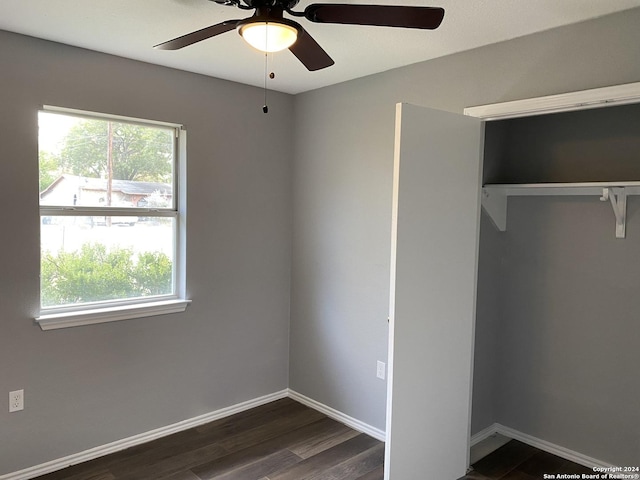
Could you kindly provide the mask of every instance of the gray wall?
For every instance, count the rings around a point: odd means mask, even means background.
[[[622,13],[446,57],[303,94],[296,97],[295,118],[297,127],[294,148],[294,217],[290,365],[290,387],[381,429],[385,419],[385,394],[383,385],[375,376],[375,360],[386,358],[392,171],[395,103],[402,101],[461,113],[466,106],[477,105],[640,81],[640,29],[640,8]],[[631,447],[621,445],[638,431],[637,413],[630,413],[631,399],[627,397],[625,415],[630,422],[615,439],[621,449],[615,454],[615,445],[602,446],[609,437],[582,438],[583,413],[559,402],[549,405],[548,423],[563,416],[565,438],[546,428],[531,430],[526,413],[518,410],[516,403],[505,419],[527,432],[609,461],[620,460]],[[474,423],[474,432],[502,419],[491,400],[482,400],[483,393],[478,392],[473,411],[485,421]],[[477,383],[498,381],[490,368],[477,368]],[[604,358],[600,368],[614,374],[616,365]],[[598,423],[602,426],[606,420],[606,411],[600,410]],[[479,317],[478,326],[497,321]],[[492,307],[477,309],[493,316]],[[475,363],[491,364],[491,358],[483,358]],[[506,403],[519,398],[505,395]],[[489,344],[494,340],[481,339],[478,343]]]
[[[638,159],[640,148],[640,104],[617,106],[613,108],[600,108],[571,112],[567,112],[491,122],[486,125],[487,139],[485,161],[485,183],[574,182],[640,180],[640,169]]]
[[[611,207],[593,197],[539,198],[523,197],[510,200],[506,236],[505,289],[499,356],[501,365],[497,408],[499,423],[598,459],[619,465],[636,465],[640,456],[640,422],[638,368],[640,361],[638,312],[640,301],[637,291],[640,279],[640,199],[631,196],[628,203],[626,240],[615,239],[615,223]]]
[[[0,130],[1,146],[0,203],[3,207],[0,251],[0,475],[160,427],[288,387],[288,345],[291,235],[291,141],[293,97],[271,93],[269,116],[262,114],[262,90],[7,33],[0,31]],[[45,104],[181,123],[188,129],[188,169],[187,296],[194,301],[186,313],[44,332],[32,321],[38,310],[39,239],[37,149],[37,109]],[[25,388],[25,411],[8,414],[7,391]]]
[[[482,209],[480,228],[475,334],[474,357],[473,395],[471,422],[471,433],[475,434],[496,422],[498,417],[497,403],[502,391],[499,381],[501,334],[501,322],[503,317],[504,289],[505,236],[495,228],[489,216]]]

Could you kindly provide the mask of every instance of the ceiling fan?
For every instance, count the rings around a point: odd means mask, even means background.
[[[264,52],[274,52],[288,48],[308,70],[314,71],[329,67],[334,64],[333,60],[300,24],[283,16],[285,12],[294,17],[304,17],[310,22],[395,27],[422,29],[436,29],[441,23],[444,16],[444,9],[437,7],[416,7],[406,6],[319,3],[308,5],[302,13],[291,10],[298,4],[300,0],[211,0],[218,4],[236,7],[243,10],[256,10],[252,16],[244,19],[228,20],[176,38],[157,45],[153,48],[168,50],[176,50],[235,29],[251,45]]]

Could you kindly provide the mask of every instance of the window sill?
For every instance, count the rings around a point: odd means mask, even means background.
[[[35,320],[40,326],[42,330],[50,330],[131,319],[174,313],[180,313],[185,311],[191,300],[174,299],[169,300],[140,304],[119,306],[88,310],[51,314],[45,314],[35,318]]]

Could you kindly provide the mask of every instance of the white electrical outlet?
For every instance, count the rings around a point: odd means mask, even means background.
[[[20,411],[24,409],[24,389],[15,391],[9,392],[9,412],[13,412]]]
[[[378,361],[377,362],[377,378],[384,380],[385,378],[385,368],[386,366],[384,362]]]

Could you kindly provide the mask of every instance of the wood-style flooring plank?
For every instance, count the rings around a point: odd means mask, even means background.
[[[227,435],[218,441],[218,444],[231,452],[235,452],[266,441],[270,439],[325,418],[325,415],[317,411],[310,409],[303,409],[298,411],[288,412],[275,417],[268,421],[255,427],[235,434]]]
[[[175,474],[169,477],[166,477],[165,480],[200,480],[197,476],[190,471],[183,471]]]
[[[156,458],[161,459],[167,456],[169,451],[171,455],[189,450],[193,446],[197,447],[205,445],[212,442],[203,443],[200,436],[195,429],[189,429],[185,431],[179,432],[141,444],[133,446],[124,450],[109,455],[100,459],[107,467],[111,467],[115,465],[125,468],[127,464],[134,464],[140,461],[152,461]]]
[[[356,480],[384,480],[384,465],[380,465],[373,470],[359,478]]]
[[[565,460],[558,470],[560,473],[575,474],[592,474],[594,473],[592,469],[575,463],[568,460]]]
[[[176,464],[183,460],[187,461],[195,452],[199,452],[204,449],[204,452],[199,455],[215,454],[219,455],[227,453],[224,449],[214,443],[209,443],[200,439],[195,439],[192,437],[187,440],[184,435],[179,435],[168,442],[164,442],[157,444],[154,441],[147,445],[147,449],[137,449],[137,453],[124,451],[122,455],[117,455],[107,460],[107,466],[118,478],[136,471],[140,471],[153,465],[167,465]]]
[[[285,433],[244,449],[236,451],[220,458],[193,468],[192,471],[203,480],[212,480],[218,476],[238,468],[248,463],[252,463],[283,449],[288,449],[292,444],[296,444],[304,439],[320,434],[328,429],[334,428],[335,421],[324,416],[320,420]]]
[[[255,480],[266,477],[273,472],[284,469],[301,461],[302,459],[287,449],[285,449],[263,458],[258,461],[251,463],[220,476],[216,476],[216,480]]]
[[[340,423],[336,422],[333,428],[320,435],[316,435],[291,446],[289,449],[297,455],[305,459],[313,456],[361,434],[360,433]]]
[[[527,474],[533,477],[543,477],[543,474],[548,473],[566,473],[559,470],[565,462],[565,460],[549,453],[540,451],[535,454],[516,467],[518,471]]]
[[[500,477],[500,480],[538,480],[543,477],[536,476],[532,476],[520,471],[516,470],[512,470],[505,475]]]
[[[384,444],[381,443],[339,464],[324,471],[308,477],[308,480],[354,480],[370,472],[384,462]]]
[[[491,480],[490,478],[477,472],[473,471],[471,471],[465,476],[460,478],[459,480]]]
[[[514,469],[519,465],[537,453],[539,450],[521,442],[512,440],[498,449],[490,455],[476,462],[473,466],[476,472],[491,478],[499,479]]]
[[[114,480],[115,478],[111,473],[107,471],[102,472],[98,473],[83,474],[72,477],[75,480]],[[64,480],[70,480],[66,476]]]
[[[131,466],[128,470],[120,472],[114,472],[117,480],[132,480],[151,479],[158,480],[167,478],[187,470],[216,458],[224,457],[228,452],[224,448],[217,444],[213,444],[193,450],[170,456],[158,461]]]
[[[305,480],[364,452],[380,443],[380,442],[364,434],[359,435],[324,451],[314,456],[309,457],[293,466],[268,475],[268,480]]]
[[[41,476],[40,476],[33,480],[115,480],[115,478],[110,471],[101,466],[97,466],[87,465],[88,461],[84,463],[72,466],[65,469]]]
[[[285,414],[307,410],[309,408],[289,398],[283,398],[245,411],[198,426],[193,429],[200,434],[208,435],[209,439],[217,439],[252,428]]]

